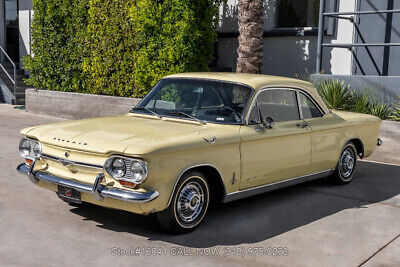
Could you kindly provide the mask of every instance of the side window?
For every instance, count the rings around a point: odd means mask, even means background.
[[[317,106],[310,100],[311,99],[302,93],[300,93],[300,101],[303,117],[304,119],[308,119],[322,117],[323,115],[319,109],[318,110]]]
[[[300,119],[296,95],[296,92],[292,90],[278,89],[271,90],[266,90],[260,93],[257,97],[256,101],[259,108],[263,117],[271,117],[277,122],[292,121],[296,121]],[[260,120],[258,118],[256,105],[253,105],[252,110],[250,114],[249,121],[251,123],[256,123]]]

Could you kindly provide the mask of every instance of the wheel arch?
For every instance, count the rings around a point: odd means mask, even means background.
[[[364,156],[364,145],[361,139],[359,138],[352,138],[348,140],[344,143],[343,147],[347,144],[351,142],[355,145],[356,151],[358,156],[362,159]]]
[[[215,166],[207,164],[203,164],[199,165],[195,165],[188,168],[181,172],[179,176],[176,181],[168,201],[166,208],[168,208],[172,201],[173,196],[175,192],[177,186],[182,177],[187,173],[191,171],[198,171],[202,173],[205,177],[210,186],[211,201],[215,202],[216,201],[218,202],[223,201],[226,195],[226,189],[224,181],[222,176],[218,169]]]

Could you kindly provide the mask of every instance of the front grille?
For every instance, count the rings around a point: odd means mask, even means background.
[[[56,157],[48,154],[42,154],[42,156],[43,158],[59,162],[65,166],[71,165],[80,166],[86,167],[99,169],[103,169],[103,165],[99,165],[87,163],[75,161],[70,160]]]

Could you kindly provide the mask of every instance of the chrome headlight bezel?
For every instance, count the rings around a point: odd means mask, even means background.
[[[143,160],[135,158],[131,158],[120,156],[115,155],[108,158],[107,159],[104,164],[104,170],[112,177],[118,181],[122,181],[129,182],[136,184],[141,184],[145,182],[147,178],[148,174],[148,169],[147,165]],[[124,174],[122,176],[116,175],[114,171],[112,170],[113,164],[115,160],[121,160],[124,162],[125,168]],[[136,163],[136,167],[138,163],[142,170],[142,175],[141,175],[140,179],[135,179],[131,171],[131,166],[135,163]]]
[[[41,158],[42,154],[42,146],[40,142],[36,140],[27,138],[22,138],[19,143],[19,152],[21,157],[26,159],[30,159],[32,160]],[[29,147],[23,147],[23,145],[29,144]],[[34,150],[36,146],[36,148],[38,149]]]

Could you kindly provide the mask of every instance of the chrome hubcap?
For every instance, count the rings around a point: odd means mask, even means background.
[[[197,219],[203,209],[204,205],[204,195],[203,188],[196,182],[191,182],[184,186],[179,194],[177,202],[177,212],[179,217],[186,223],[190,223]]]
[[[353,151],[350,148],[346,148],[341,157],[341,173],[344,178],[346,178],[350,177],[352,173],[354,168],[355,156]]]

